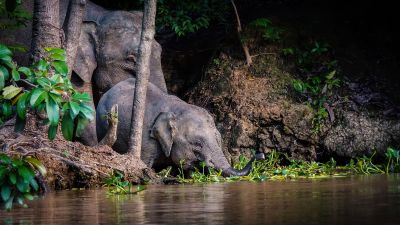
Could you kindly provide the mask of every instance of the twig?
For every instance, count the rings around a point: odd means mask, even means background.
[[[235,4],[234,0],[231,0],[231,3],[233,7],[235,14],[237,22],[237,31],[238,37],[245,55],[246,60],[247,64],[247,66],[250,66],[252,64],[252,60],[249,51],[249,49],[245,41],[242,40],[241,36],[242,28],[239,16],[236,5]]]

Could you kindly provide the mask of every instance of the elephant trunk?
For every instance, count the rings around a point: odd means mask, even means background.
[[[222,169],[222,174],[224,177],[233,176],[248,176],[251,171],[253,162],[256,160],[264,159],[265,158],[263,153],[257,153],[256,155],[251,158],[251,159],[242,170],[237,170],[231,167],[227,161],[226,158],[223,163],[225,166],[220,167],[222,166],[215,165],[216,169]]]

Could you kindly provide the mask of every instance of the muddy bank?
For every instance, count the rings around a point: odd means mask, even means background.
[[[292,80],[299,77],[293,69],[293,63],[281,54],[282,47],[278,45],[273,45],[255,41],[251,47],[251,51],[254,56],[252,66],[247,67],[241,55],[240,48],[233,46],[223,49],[219,55],[212,59],[203,78],[193,90],[187,95],[191,103],[207,108],[215,117],[217,125],[221,132],[226,147],[225,151],[235,159],[242,153],[249,154],[249,149],[257,149],[268,154],[272,149],[286,153],[293,158],[311,160],[323,160],[329,157],[339,157],[347,159],[375,152],[379,155],[383,155],[388,146],[398,146],[400,138],[400,119],[396,116],[389,116],[382,108],[371,110],[369,106],[375,103],[374,97],[379,96],[384,103],[385,96],[381,94],[360,91],[364,85],[341,75],[342,85],[337,95],[346,101],[338,101],[330,106],[335,116],[334,120],[325,119],[322,123],[320,132],[315,132],[312,123],[316,111],[305,102],[299,101],[292,87]]]
[[[153,171],[147,167],[140,161],[127,155],[120,155],[107,146],[100,146],[92,147],[86,146],[78,142],[73,142],[65,141],[62,136],[61,131],[59,131],[55,140],[49,141],[44,131],[47,127],[38,124],[32,116],[27,121],[27,125],[25,129],[22,133],[15,133],[13,120],[8,121],[3,127],[0,127],[0,150],[9,155],[17,156],[32,155],[39,159],[47,169],[47,175],[44,180],[50,190],[57,190],[75,188],[81,188],[98,187],[104,184],[104,179],[110,175],[115,170],[123,172],[126,179],[134,183],[154,182],[156,177]]]

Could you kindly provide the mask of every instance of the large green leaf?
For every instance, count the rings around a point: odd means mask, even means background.
[[[17,179],[17,177],[15,173],[11,172],[9,175],[9,179],[12,185],[13,183],[15,186]]]
[[[80,107],[78,103],[74,102],[70,102],[69,105],[71,110],[70,114],[71,112],[71,118],[74,119],[76,119],[74,118],[78,115],[80,111]]]
[[[8,102],[4,102],[2,105],[2,111],[3,115],[7,118],[12,115],[12,108],[11,103],[7,101]]]
[[[44,176],[46,175],[47,171],[45,167],[38,159],[32,157],[29,157],[25,158],[25,162],[26,161],[29,163],[35,168]]]
[[[88,102],[92,101],[92,100],[89,94],[87,93],[80,93],[78,92],[72,95],[72,99],[78,101]]]
[[[55,126],[58,124],[59,120],[59,107],[57,103],[50,97],[48,97],[45,99],[46,103],[46,110],[48,118],[50,122],[50,125]]]
[[[61,128],[63,135],[65,139],[71,141],[73,137],[74,123],[74,121],[71,117],[69,111],[67,112],[69,113],[65,113],[62,119],[62,123]]]
[[[89,105],[85,104],[81,103],[83,104],[80,104],[80,111],[84,116],[85,117],[89,120],[93,120],[94,118],[94,110]]]
[[[11,56],[12,54],[12,53],[7,46],[0,44],[0,58],[3,56]]]
[[[32,74],[32,72],[29,68],[25,67],[21,67],[17,70],[20,72],[26,75],[27,76],[31,76]]]
[[[3,91],[3,95],[4,99],[9,99],[9,100],[13,98],[21,92],[22,90],[20,87],[16,87],[12,85],[9,86],[5,87],[4,87]]]
[[[13,80],[18,81],[20,80],[20,75],[18,71],[17,72],[16,68],[13,68],[12,71],[12,76]]]
[[[53,63],[52,61],[52,66],[53,66],[55,70],[63,76],[66,76],[68,72],[68,67],[66,63],[62,61],[54,61]]]
[[[51,125],[49,128],[48,133],[48,137],[50,140],[54,140],[54,139],[56,136],[58,125],[58,124],[54,126]]]
[[[29,182],[28,179],[26,183],[25,180],[21,177],[19,177],[16,185],[18,190],[23,193],[25,193],[29,192],[30,188],[29,186]]]
[[[47,68],[49,65],[49,63],[42,59],[38,61],[36,65],[36,68],[41,71],[43,71],[47,70]]]
[[[26,103],[27,97],[30,95],[27,93],[23,93],[25,94],[22,94],[17,103],[17,114],[21,119],[25,119],[26,115]]]
[[[1,188],[1,196],[4,202],[6,202],[10,197],[11,193],[11,189],[7,184],[3,184]]]
[[[24,166],[19,166],[18,169],[18,174],[23,177],[25,181],[29,181],[34,178],[34,174],[32,170],[29,168],[23,165]]]
[[[38,88],[39,89],[35,89],[31,92],[30,103],[31,106],[34,107],[38,106],[47,96],[47,92],[44,89]]]

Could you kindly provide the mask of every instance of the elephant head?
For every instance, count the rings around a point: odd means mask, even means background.
[[[151,130],[151,137],[158,141],[165,156],[170,157],[175,164],[179,165],[180,160],[184,159],[184,170],[192,168],[197,162],[204,161],[206,165],[222,171],[224,176],[241,176],[248,175],[251,170],[251,165],[254,160],[263,158],[263,154],[261,153],[252,158],[248,164],[241,170],[237,170],[231,167],[222,151],[221,135],[214,125],[213,119],[207,111],[201,108],[192,105],[189,110],[177,112],[163,112],[158,115]]]
[[[143,13],[134,11],[133,12],[123,11],[108,11],[103,9],[95,8],[91,4],[86,15],[80,40],[76,62],[74,68],[75,73],[85,82],[89,82],[93,81],[96,89],[102,94],[116,84],[121,81],[131,77],[135,77],[135,67],[141,33]],[[150,66],[150,81],[166,93],[166,87],[161,66],[161,46],[154,40],[152,46],[152,50]]]

